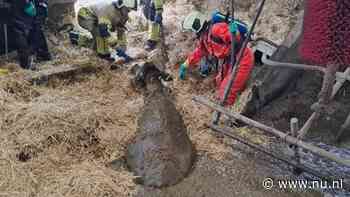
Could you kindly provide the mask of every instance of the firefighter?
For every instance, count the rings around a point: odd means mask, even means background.
[[[184,19],[183,26],[184,30],[190,30],[196,33],[198,37],[198,44],[195,50],[190,54],[185,62],[180,66],[179,75],[180,80],[184,80],[188,69],[193,69],[200,62],[203,57],[212,57],[217,59],[219,63],[216,79],[216,83],[218,92],[218,99],[223,100],[225,89],[228,84],[231,74],[232,69],[231,52],[232,35],[229,29],[228,23],[224,22],[213,23],[207,20],[206,16],[198,12],[193,12]],[[243,57],[240,63],[238,71],[225,105],[233,105],[235,102],[237,94],[243,90],[253,68],[254,62],[254,56],[252,51],[248,46],[243,53]],[[235,40],[234,38],[236,52],[236,56],[242,44],[242,39],[243,37],[236,27]]]
[[[32,60],[32,55],[36,53],[37,60],[42,61],[50,60],[51,58],[50,52],[48,50],[46,39],[42,29],[42,25],[47,15],[47,4],[46,0],[13,0],[12,5],[12,12],[11,23],[14,33],[16,46],[18,53],[20,64],[21,67],[25,69],[33,69]]]
[[[157,45],[160,41],[161,37],[162,20],[163,20],[162,14],[163,10],[163,1],[165,0],[141,0],[141,4],[143,4],[144,5],[143,10],[144,15],[149,22],[149,33],[145,48],[146,50],[151,51],[155,49]]]
[[[125,53],[127,46],[127,42],[125,32],[126,28],[125,25],[128,19],[128,13],[132,10],[137,10],[137,0],[98,0],[89,5],[85,7],[80,8],[78,12],[78,22],[80,26],[87,30],[92,34],[94,41],[93,47],[96,51],[98,56],[105,59],[112,60],[110,56],[111,52],[111,47],[116,47],[117,54],[123,56],[127,55]],[[117,40],[110,33],[115,31],[117,32]]]

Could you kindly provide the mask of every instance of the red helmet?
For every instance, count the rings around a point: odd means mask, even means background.
[[[209,52],[211,52],[215,57],[220,58],[224,58],[228,56],[229,56],[231,48],[231,40],[232,42],[231,36],[232,38],[231,33],[229,29],[229,25],[227,23],[221,22],[223,23],[217,23],[212,26],[209,31],[208,44]],[[240,36],[238,32],[236,35],[236,40],[234,41],[239,42],[240,40]]]

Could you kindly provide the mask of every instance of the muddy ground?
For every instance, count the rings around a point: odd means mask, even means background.
[[[192,96],[202,95],[213,99],[216,95],[211,78],[203,79],[192,77],[185,81],[174,80],[170,86],[178,109],[183,116],[191,139],[197,151],[196,162],[189,176],[177,185],[162,189],[146,188],[134,182],[135,178],[123,165],[115,167],[115,161],[123,161],[126,148],[135,136],[137,114],[143,103],[142,96],[131,88],[129,82],[130,75],[129,70],[131,64],[110,72],[108,63],[97,59],[89,49],[81,49],[71,46],[67,40],[67,36],[64,32],[63,35],[49,35],[49,41],[56,60],[40,65],[41,70],[65,64],[73,64],[85,66],[98,66],[104,68],[93,74],[77,76],[70,80],[55,80],[47,86],[32,86],[23,79],[30,71],[21,71],[15,61],[9,64],[2,61],[2,65],[10,67],[12,71],[10,75],[0,77],[0,196],[13,197],[56,197],[67,196],[71,197],[120,196],[204,197],[253,196],[323,196],[319,193],[310,191],[302,192],[283,191],[279,190],[267,191],[262,187],[262,180],[267,177],[279,177],[279,175],[289,175],[290,168],[283,165],[242,145],[217,135],[204,125],[211,120],[211,111],[193,102]],[[170,56],[167,70],[176,77],[177,73],[176,66],[193,47],[193,35],[180,32],[179,25],[186,13],[194,7],[188,1],[179,0],[166,5],[165,13],[166,38]],[[294,9],[289,9],[286,1],[271,2],[267,3],[264,15],[258,26],[257,36],[263,35],[280,44],[293,21]],[[130,28],[129,39],[130,47],[141,47],[146,38],[146,33],[139,13],[134,13],[134,17],[128,27]],[[259,131],[250,132],[246,127],[236,131],[257,143],[268,144],[272,137],[263,137]],[[250,22],[256,9],[256,5],[242,4],[237,11],[242,19]],[[195,4],[202,9],[212,9],[217,6],[216,0],[202,5]]]

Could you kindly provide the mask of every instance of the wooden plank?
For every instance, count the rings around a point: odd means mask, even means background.
[[[102,68],[100,67],[89,66],[69,65],[60,65],[53,68],[49,69],[42,70],[37,72],[34,72],[28,75],[25,79],[34,85],[47,85],[52,78],[67,79],[73,77],[80,74],[87,73],[93,73]]]
[[[254,127],[262,130],[280,138],[291,144],[296,145],[313,153],[317,155],[328,159],[336,162],[343,165],[350,167],[350,160],[341,158],[325,150],[308,143],[304,142],[303,141],[296,138],[274,128],[270,127],[258,122],[244,116],[238,113],[228,111],[228,110],[221,106],[212,102],[205,98],[197,96],[193,98],[194,101],[204,105],[221,113],[226,115],[230,118],[236,119]]]

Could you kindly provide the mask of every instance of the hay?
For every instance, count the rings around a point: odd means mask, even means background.
[[[128,196],[132,190],[132,183],[133,177],[124,169],[113,171],[105,167],[110,161],[123,157],[125,148],[134,135],[135,127],[136,113],[141,103],[138,95],[128,89],[129,85],[126,74],[104,73],[97,77],[93,75],[86,81],[55,89],[29,87],[26,82],[8,78],[6,83],[1,83],[1,114],[0,118],[1,138],[1,150],[5,150],[0,155],[0,173],[3,178],[0,188],[4,195],[13,196],[27,196],[34,192],[36,196],[59,196],[60,192],[64,196]],[[75,180],[72,186],[68,184],[71,179]]]

